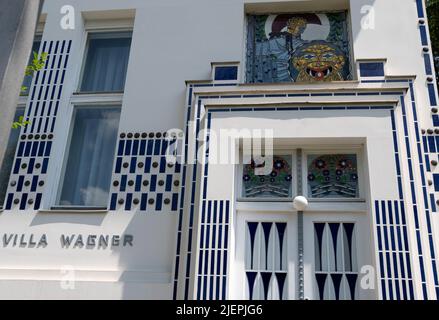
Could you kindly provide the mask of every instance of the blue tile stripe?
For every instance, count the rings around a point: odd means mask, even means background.
[[[426,24],[426,19],[425,8],[423,0],[416,0],[417,11],[418,15],[419,23],[419,30],[421,45],[428,49],[428,53],[424,53],[423,58],[424,56],[425,71],[426,75],[432,78],[432,82],[427,84],[427,91],[431,106],[437,106],[437,89],[436,84],[433,77],[431,77],[433,73],[432,71],[433,59],[431,44],[428,35],[428,27]]]
[[[399,200],[376,200],[373,207],[375,214],[376,239],[378,254],[379,281],[381,288],[381,297],[385,300],[402,300],[415,299],[411,260],[411,249],[409,246],[408,229],[406,215],[406,207],[402,184],[402,175],[400,167],[400,150],[398,140],[398,129],[396,125],[395,113],[392,109],[390,112],[394,146],[397,180],[399,195]],[[403,124],[406,120],[406,109],[401,98],[402,107]],[[415,193],[413,193],[414,203],[416,203]],[[406,129],[404,135],[408,134]],[[411,179],[413,179],[413,174],[411,173]],[[408,159],[410,165],[411,159]],[[416,209],[414,214],[417,215]],[[409,170],[412,170],[411,165]]]
[[[186,180],[188,157],[188,141],[187,137],[189,136],[189,124],[192,111],[193,87],[194,86],[190,85],[188,90],[187,97],[186,118],[186,122],[184,130],[184,143],[182,171],[180,199],[180,203],[178,206],[178,213],[177,240],[176,257],[174,263],[173,295],[173,299],[176,300],[178,296],[178,291],[179,283],[181,283],[184,291],[184,296],[186,300],[188,297],[189,283],[189,279],[187,279],[183,282],[179,280],[180,270],[180,263],[183,259],[181,252],[181,247],[183,227],[184,213],[185,196]],[[190,252],[188,252],[185,258],[188,260]],[[187,240],[191,242],[191,239]]]
[[[229,224],[230,218],[230,200],[205,200],[202,205],[207,207],[201,214],[200,235],[198,247],[198,264],[196,277],[197,283],[195,287],[197,300],[226,300],[227,287],[228,265],[227,256],[229,245],[229,237],[230,228]]]
[[[413,119],[413,124],[416,136],[416,146],[421,176],[422,197],[423,201],[425,217],[429,229],[430,204],[427,197],[427,191],[424,164],[424,160],[420,135],[420,133],[413,83],[411,80],[409,86],[409,96],[411,99]],[[419,259],[420,269],[423,293],[423,298],[428,298],[427,281],[426,276],[424,271],[426,267],[425,265],[427,262],[424,256],[422,248],[423,248],[423,244],[421,234],[424,232],[418,222],[420,218],[418,209],[419,205],[416,201],[415,183],[411,155],[409,154],[408,162],[413,201],[413,209],[415,221],[415,228]],[[407,126],[407,115],[403,97],[401,97],[401,101],[403,113],[403,120]],[[436,263],[433,259],[431,262],[432,270],[436,270]],[[434,248],[429,243],[428,246],[433,257],[434,255]],[[410,138],[405,134],[406,141]],[[426,167],[428,167],[430,163],[426,162]],[[409,148],[408,141],[406,146]],[[434,285],[439,286],[436,282]]]
[[[385,300],[411,300],[415,299],[411,260],[410,257],[411,252],[409,247],[408,232],[405,213],[405,203],[401,200],[376,200],[374,207],[376,222],[376,231],[377,237],[379,278],[382,292],[382,298]]]
[[[427,83],[427,94],[429,98],[431,107],[437,107],[437,87],[435,81],[434,81],[432,64],[433,60],[432,49],[428,34],[428,29],[426,23],[426,14],[423,0],[416,0],[417,11],[419,22],[419,30],[421,45],[424,46],[424,56],[425,71],[427,78],[430,78],[430,83]],[[419,156],[421,164],[422,184],[425,209],[425,217],[429,239],[433,238],[431,221],[433,212],[436,211],[434,200],[434,196],[430,198],[431,202],[429,204],[427,193],[427,187],[425,183],[425,173],[431,170],[428,157],[428,146],[424,143],[422,147],[419,138],[419,132],[417,132],[418,142],[418,151],[420,154],[423,146],[424,150],[426,162],[424,167],[422,163],[424,157]],[[436,299],[439,299],[439,280],[437,276],[438,272],[438,262],[436,259],[437,248],[435,246],[434,241],[429,241],[428,246],[430,251],[431,265],[434,277],[434,283],[436,291]],[[432,122],[434,127],[439,127],[439,119],[437,115],[432,114]],[[414,104],[414,95],[413,86],[411,83],[412,100]],[[427,291],[425,287],[423,287],[424,296],[427,297]],[[425,49],[428,49],[427,53],[425,53]],[[424,258],[421,262],[425,262]],[[431,204],[431,211],[429,209]]]
[[[413,81],[409,79],[410,80],[394,80],[400,82],[408,82],[409,86],[409,90],[408,93],[411,98],[413,121],[414,130],[416,137],[416,145],[420,168],[422,185],[423,197],[425,212],[425,216],[428,230],[431,230],[429,204],[426,185],[425,171],[430,171],[428,155],[426,155],[425,169],[423,161],[424,161],[422,149],[416,103],[415,99]],[[414,204],[413,209],[415,221],[419,221],[417,199],[415,187],[414,174],[412,165],[410,141],[408,134],[408,123],[407,118],[408,116],[403,94],[400,99],[401,107],[403,115],[403,122],[406,148],[408,156],[407,162],[408,160],[412,200]],[[417,242],[418,250],[420,254],[419,259],[423,291],[422,292],[422,298],[428,298],[428,293],[425,272],[425,260],[422,254],[422,242],[421,231],[419,228],[419,223],[417,223],[418,228],[417,233]],[[438,268],[436,259],[432,258],[431,262],[433,274],[436,274]],[[436,257],[435,253],[434,242],[428,243],[431,257]],[[439,293],[439,287],[436,281],[435,282],[436,292]],[[389,82],[389,80],[378,80],[374,82]],[[362,82],[366,83],[371,81],[362,80]],[[400,196],[402,193],[402,189],[400,185]],[[399,166],[397,160],[397,168]]]

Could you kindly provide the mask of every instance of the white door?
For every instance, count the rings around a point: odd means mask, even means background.
[[[297,253],[297,215],[291,213],[281,214],[238,212],[236,234],[236,255],[235,266],[236,282],[231,284],[237,294],[236,299],[261,300],[283,300],[296,299]]]
[[[231,299],[266,300],[291,300],[298,299],[298,265],[298,238],[297,213],[290,212],[286,214],[253,212],[237,212],[237,227],[235,231],[236,247],[235,258],[231,272],[232,277],[230,284]],[[303,279],[305,299],[314,300],[342,300],[375,299],[375,288],[361,288],[361,266],[372,264],[370,260],[371,243],[368,237],[367,216],[355,214],[317,213],[304,213],[303,236],[303,264],[304,270]]]
[[[372,286],[361,288],[362,275],[360,271],[363,266],[370,266],[367,270],[373,270],[371,258],[371,243],[367,215],[363,214],[345,213],[309,213],[304,213],[304,277],[305,298],[313,300],[344,300],[375,299],[375,292],[373,284],[375,280],[375,271],[371,275]]]

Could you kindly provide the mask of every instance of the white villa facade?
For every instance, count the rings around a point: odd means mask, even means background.
[[[45,0],[34,48],[49,55],[45,67],[29,80],[27,94],[20,97],[17,114],[30,123],[12,132],[1,177],[0,248],[0,299],[284,299],[360,299],[385,300],[438,299],[439,295],[438,263],[439,245],[439,128],[438,99],[424,1],[420,0],[95,0]]]

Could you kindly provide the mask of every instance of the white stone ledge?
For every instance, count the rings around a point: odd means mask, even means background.
[[[320,213],[324,212],[331,213],[331,212],[338,213],[366,213],[368,209],[367,210],[367,205],[364,200],[360,200],[356,202],[346,202],[342,201],[338,202],[310,202],[308,207],[304,213],[305,215],[309,212],[316,213]],[[291,201],[279,202],[248,202],[238,201],[235,208],[239,211],[243,211],[260,212],[264,213],[269,212],[274,212],[290,214],[298,211],[293,208],[292,199]]]
[[[10,280],[27,281],[66,281],[66,278],[81,282],[125,282],[148,283],[153,283],[168,284],[172,281],[170,272],[161,272],[141,270],[130,270],[126,271],[122,270],[98,270],[70,269],[66,267],[65,269],[41,269],[19,268],[0,268],[0,281]]]

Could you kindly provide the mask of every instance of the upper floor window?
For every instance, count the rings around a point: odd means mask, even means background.
[[[346,12],[332,12],[330,13],[312,13],[265,15],[252,15],[248,16],[246,81],[252,83],[297,82],[318,82],[351,80],[350,50]]]
[[[83,69],[80,87],[80,92],[122,92],[124,89],[130,51],[132,32],[118,32],[116,33],[93,33],[89,35],[88,44],[86,54],[85,64]]]
[[[60,206],[73,207],[83,207],[106,208],[111,179],[111,175],[117,137],[120,114],[120,106],[77,106],[74,111],[73,120],[73,125],[64,176],[59,202]]]

